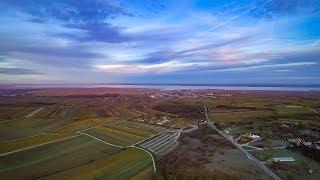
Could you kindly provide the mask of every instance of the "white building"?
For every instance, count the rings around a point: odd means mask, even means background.
[[[291,162],[295,161],[295,159],[291,157],[275,157],[277,158],[272,158],[272,161],[275,162]]]

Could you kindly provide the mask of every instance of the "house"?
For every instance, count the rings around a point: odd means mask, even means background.
[[[295,161],[295,159],[291,157],[275,157],[277,158],[272,158],[272,161],[276,163],[277,162],[291,162]]]

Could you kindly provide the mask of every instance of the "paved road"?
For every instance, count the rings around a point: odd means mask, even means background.
[[[226,134],[219,130],[217,128],[209,118],[208,116],[207,109],[205,106],[205,112],[207,123],[213,128],[222,136],[226,139],[231,143],[243,153],[251,160],[253,161],[269,175],[275,180],[280,180],[282,179],[278,176],[266,166],[253,156],[247,151],[243,148],[241,146],[228,136]]]
[[[320,112],[316,111],[316,110],[309,107],[305,107],[312,111],[318,114],[320,114]]]

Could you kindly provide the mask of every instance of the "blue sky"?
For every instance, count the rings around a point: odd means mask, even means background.
[[[316,0],[197,0],[192,1],[180,0],[151,0],[147,1],[139,0],[124,1],[92,0],[0,0],[0,83],[239,83],[314,84],[320,82],[320,1]]]

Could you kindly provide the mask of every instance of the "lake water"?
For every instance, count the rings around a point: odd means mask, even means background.
[[[159,89],[168,90],[189,89],[212,89],[233,90],[251,90],[282,91],[320,91],[320,87],[317,86],[313,87],[301,87],[303,86],[295,87],[288,87],[266,86],[228,86],[212,86],[208,85],[204,86],[200,86],[196,85],[196,86],[174,85],[102,85],[98,85],[78,84],[80,85],[74,84],[67,85],[65,84],[61,85],[53,84],[39,85],[41,84],[37,85],[14,85],[15,88],[95,88],[100,87],[121,88],[144,88]]]

